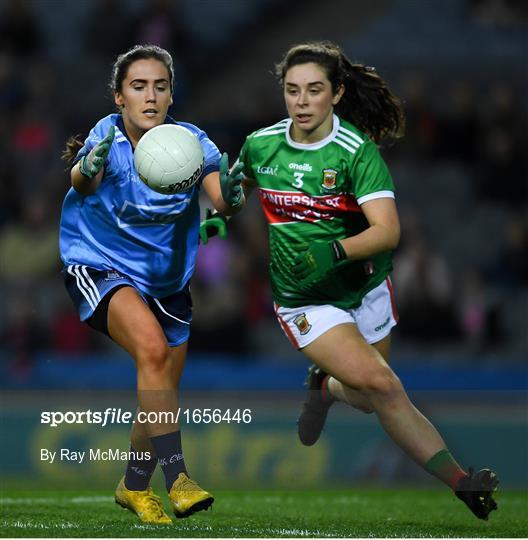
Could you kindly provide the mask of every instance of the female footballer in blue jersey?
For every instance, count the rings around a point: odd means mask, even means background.
[[[162,195],[151,190],[140,180],[133,164],[134,148],[143,134],[150,129],[164,123],[175,123],[167,114],[172,101],[174,78],[172,58],[168,52],[156,46],[137,46],[118,57],[113,67],[110,86],[119,113],[110,115],[98,121],[83,143],[72,136],[67,143],[64,158],[71,163],[71,188],[64,199],[60,230],[60,249],[66,286],[82,320],[95,329],[106,334],[133,357],[137,369],[138,413],[176,412],[178,405],[176,393],[186,357],[191,311],[189,281],[194,269],[199,233],[199,189],[203,187],[217,210],[226,216],[235,213],[243,204],[240,167],[227,171],[227,154],[221,157],[217,148],[202,130],[191,124],[179,123],[196,135],[201,143],[205,158],[203,174],[197,183],[188,191],[172,195]],[[172,519],[165,513],[160,500],[148,485],[158,462],[162,468],[172,508],[177,517],[185,517],[211,506],[214,498],[188,477],[182,449],[179,425],[172,423],[160,422],[143,423],[135,421],[131,435],[130,458],[125,475],[118,484],[115,494],[115,502],[135,513],[143,523],[170,524]]]
[[[264,212],[269,223],[270,269],[273,296],[278,320],[289,339],[312,363],[307,381],[309,392],[298,421],[298,434],[302,443],[308,446],[318,441],[331,405],[339,400],[365,412],[375,413],[384,429],[407,455],[454,490],[478,518],[485,519],[497,506],[492,496],[498,482],[496,474],[488,469],[466,473],[453,458],[437,430],[411,403],[400,381],[389,365],[391,329],[397,322],[389,276],[392,266],[392,253],[399,241],[400,229],[392,179],[375,145],[388,136],[399,137],[403,133],[404,115],[401,103],[373,68],[351,62],[336,44],[328,42],[309,42],[292,47],[277,66],[277,75],[281,84],[289,117],[248,136],[240,154],[248,192],[257,187]],[[214,217],[202,223],[203,242],[214,232]]]

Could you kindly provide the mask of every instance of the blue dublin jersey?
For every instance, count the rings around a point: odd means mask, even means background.
[[[100,120],[90,132],[76,158],[76,162],[106,136],[111,125],[116,125],[115,137],[105,164],[105,171],[100,185],[93,195],[83,196],[72,188],[68,192],[63,203],[60,232],[60,247],[61,259],[65,265],[82,265],[105,270],[115,270],[132,278],[142,292],[161,299],[183,289],[193,273],[198,245],[200,213],[199,208],[199,191],[203,178],[208,174],[219,169],[220,154],[218,149],[202,130],[191,124],[178,122],[198,137],[204,150],[205,161],[203,173],[195,185],[188,191],[170,195],[160,194],[147,187],[140,179],[134,166],[132,145],[126,135],[121,114],[112,114]],[[166,123],[176,123],[167,117]]]

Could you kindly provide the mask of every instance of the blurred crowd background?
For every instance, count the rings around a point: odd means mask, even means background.
[[[2,384],[30,379],[42,355],[75,361],[89,355],[110,355],[117,350],[111,341],[80,324],[60,277],[58,229],[62,201],[70,182],[59,155],[69,134],[86,134],[99,118],[115,110],[107,87],[115,55],[138,43],[155,43],[170,50],[176,62],[176,84],[172,117],[199,125],[234,161],[247,133],[285,117],[281,91],[273,75],[273,65],[290,45],[305,39],[330,39],[340,44],[351,59],[375,66],[404,101],[408,122],[406,138],[382,150],[395,181],[404,235],[395,256],[394,283],[401,323],[394,333],[394,358],[420,362],[491,364],[522,363],[528,351],[528,208],[527,111],[528,3],[520,0],[256,0],[0,0],[0,339]],[[195,309],[190,354],[226,354],[234,362],[269,356],[287,363],[301,360],[282,334],[273,314],[267,270],[267,229],[255,196],[245,211],[230,222],[228,241],[214,240],[200,250],[192,286]]]

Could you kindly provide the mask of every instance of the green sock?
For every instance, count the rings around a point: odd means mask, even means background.
[[[452,489],[455,490],[460,479],[468,475],[462,469],[447,449],[443,449],[438,452],[425,464],[425,468],[429,473],[438,478]]]

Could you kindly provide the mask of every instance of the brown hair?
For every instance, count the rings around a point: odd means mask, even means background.
[[[385,80],[376,72],[375,68],[357,63],[352,63],[338,45],[328,41],[305,42],[291,47],[276,66],[276,75],[282,85],[288,69],[296,65],[314,62],[324,69],[331,84],[334,95],[338,90],[340,86],[344,86],[345,91],[340,101],[335,107],[336,114],[355,125],[359,129],[364,132],[378,144],[385,138],[399,138],[403,136],[405,129],[405,117],[401,100],[391,92]]]
[[[110,90],[113,94],[122,90],[122,85],[123,81],[126,77],[128,70],[131,64],[138,60],[153,58],[163,63],[168,70],[170,87],[172,92],[174,85],[174,76],[173,59],[167,50],[155,45],[136,45],[126,52],[118,56],[112,68],[112,72],[109,85]],[[65,149],[60,157],[70,165],[83,145],[82,136],[80,135],[71,136],[67,141]]]
[[[81,133],[76,135],[70,136],[66,142],[66,146],[61,155],[61,159],[67,162],[68,166],[73,160],[79,151],[84,145]]]
[[[169,80],[171,91],[173,90],[174,82],[174,75],[173,60],[170,54],[164,49],[155,45],[137,45],[119,56],[113,66],[109,87],[112,92],[120,92],[122,89],[122,84],[127,74],[129,66],[137,60],[148,59],[156,59],[165,65],[169,74]]]

